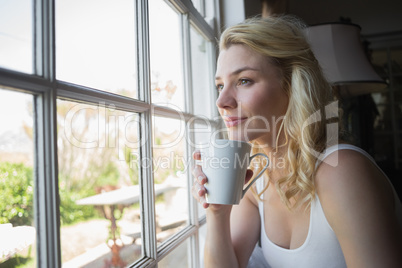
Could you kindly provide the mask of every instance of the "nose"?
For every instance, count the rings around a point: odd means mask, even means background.
[[[237,107],[237,101],[236,97],[235,90],[230,88],[224,88],[220,93],[218,98],[216,101],[216,106],[220,109],[232,109]]]

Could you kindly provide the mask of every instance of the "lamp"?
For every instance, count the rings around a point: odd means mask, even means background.
[[[323,70],[324,74],[330,83],[338,89],[338,94],[342,97],[349,97],[381,91],[386,87],[386,83],[377,74],[367,58],[364,52],[360,39],[360,26],[348,23],[330,23],[311,26],[307,29],[307,35],[312,49]]]

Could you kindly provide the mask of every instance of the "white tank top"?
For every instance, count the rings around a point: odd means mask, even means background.
[[[306,240],[300,248],[292,249],[286,249],[279,246],[270,241],[265,232],[264,213],[263,202],[259,202],[259,210],[261,221],[261,234],[260,238],[262,251],[267,264],[263,267],[296,267],[300,268],[307,267],[346,267],[345,260],[340,245],[334,232],[328,222],[325,216],[317,194],[315,200],[311,203],[309,228]],[[375,162],[367,152],[355,146],[347,144],[340,144],[329,148],[324,152],[324,156],[321,160],[337,150],[348,149],[357,151],[361,153],[371,160],[375,164]],[[402,206],[394,189],[395,208],[400,226],[402,227]],[[264,182],[262,177],[256,183],[257,191],[262,191]]]

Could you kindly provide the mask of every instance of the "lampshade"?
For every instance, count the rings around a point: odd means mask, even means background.
[[[325,74],[329,82],[339,90],[339,94],[343,97],[355,96],[382,91],[386,86],[386,84],[375,71],[364,52],[363,47],[360,41],[360,27],[354,24],[338,23],[330,23],[311,26],[307,29],[307,34],[311,47]]]

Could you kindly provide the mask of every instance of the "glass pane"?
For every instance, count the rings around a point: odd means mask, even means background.
[[[399,133],[397,136],[397,146],[396,151],[397,149],[398,160],[396,161],[399,161],[399,167],[402,163],[402,133]]]
[[[203,8],[202,6],[204,1],[202,0],[191,0],[194,6],[198,11],[199,12],[204,16],[203,12]]]
[[[214,114],[212,109],[216,106],[213,103],[213,95],[214,85],[211,76],[210,62],[211,56],[209,52],[211,44],[204,39],[192,26],[190,30],[191,44],[191,55],[193,98],[193,102],[194,114],[199,115],[203,115],[211,118]]]
[[[388,163],[393,161],[394,157],[394,145],[392,135],[392,133],[388,133],[380,132],[378,133],[374,133],[374,157],[377,163],[381,166],[385,163],[389,162]]]
[[[191,147],[190,148],[191,152],[194,152],[196,150],[200,150],[207,147],[211,140],[212,139],[214,139],[213,130],[213,126],[206,120],[197,119],[197,120],[190,121],[190,135],[189,135],[193,140],[187,144]],[[197,203],[198,211],[198,217],[200,218],[204,216],[205,216],[205,210],[202,206],[201,204]]]
[[[374,124],[374,128],[375,130],[386,131],[391,131],[392,129],[391,107],[389,104],[380,104],[382,105],[378,105],[377,108],[378,113],[375,119]]]
[[[373,65],[376,71],[383,79],[387,79],[388,71],[387,60],[388,62],[388,54],[387,50],[376,50],[370,55],[372,56],[371,59]]]
[[[377,106],[380,105],[387,105],[388,103],[389,96],[389,92],[383,92],[379,93],[373,93],[371,94],[374,101]]]
[[[140,242],[141,238],[141,215],[139,203],[140,194],[138,182],[139,178],[138,151],[139,144],[138,137],[139,118],[137,114],[123,112],[101,104],[97,106],[64,101],[57,102],[58,129],[59,184],[60,198],[61,243],[63,267],[104,267],[120,267],[131,263],[140,258],[142,254]]]
[[[33,73],[33,19],[32,15],[33,11],[32,6],[32,0],[22,0],[18,1],[12,0],[0,0],[0,67],[6,68],[28,73]]]
[[[190,252],[190,246],[191,246],[190,242],[190,238],[187,238],[184,242],[175,249],[158,263],[158,268],[169,268],[173,267],[178,268],[184,268],[191,267]]]
[[[135,1],[129,0],[56,0],[56,75],[58,79],[134,98],[138,98],[137,85],[136,53],[135,10]]]
[[[34,131],[33,114],[33,96],[6,90],[0,86],[0,114],[5,115],[0,117],[0,220],[0,267],[17,267],[17,265],[25,265],[24,267],[36,267],[36,230],[34,220],[34,194],[35,190],[33,169],[34,161],[34,156],[33,135]]]
[[[168,118],[154,117],[153,127],[154,126],[153,132],[154,142],[152,163],[154,168],[154,175],[156,196],[156,206],[157,236],[158,242],[162,242],[188,224],[188,197],[186,169],[189,168],[189,162],[185,158],[186,154],[185,151],[184,124],[182,121]]]
[[[207,229],[207,225],[205,224],[199,228],[199,253],[200,263],[200,267],[204,267],[204,251],[206,236]]]
[[[396,126],[396,130],[398,131],[402,131],[402,102],[400,102],[396,104],[395,111]],[[399,141],[402,142],[402,140]]]
[[[397,131],[402,131],[402,48],[395,48],[391,50],[391,55],[392,61],[391,65],[393,78],[392,80],[393,84],[393,89],[395,105],[395,115],[396,125],[395,127]],[[402,141],[400,137],[396,140],[399,144],[399,148],[401,147]],[[399,149],[398,152],[402,152]]]
[[[184,107],[184,96],[182,68],[182,52],[179,15],[170,7],[166,4],[164,0],[154,0],[149,1],[150,19],[150,57],[152,102],[163,106],[168,105],[173,108],[183,111]]]
[[[394,77],[394,83],[397,85],[401,85],[402,83],[402,48],[392,48],[390,51],[390,58],[392,59],[391,66],[392,74]]]

